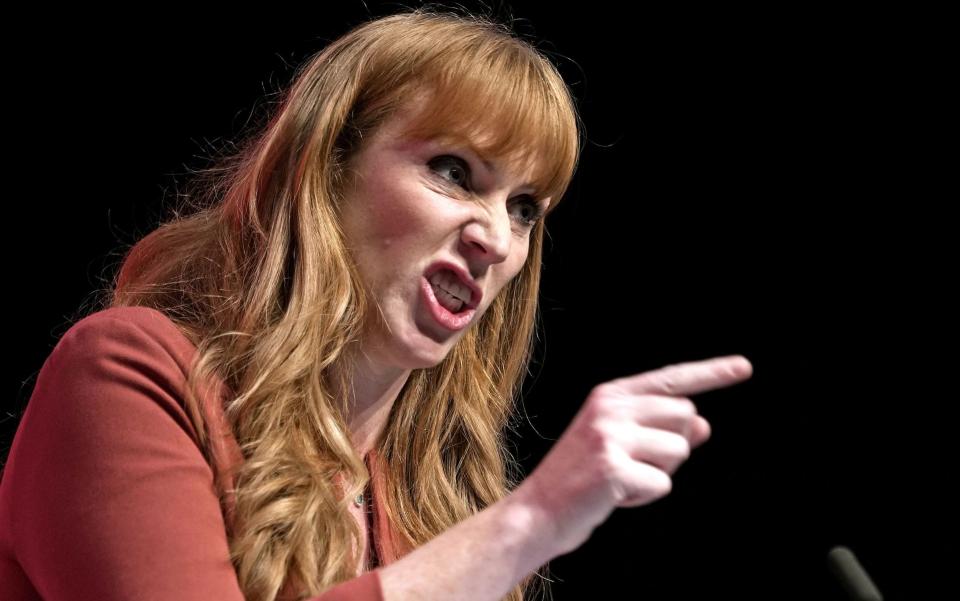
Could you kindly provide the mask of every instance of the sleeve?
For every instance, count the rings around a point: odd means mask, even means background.
[[[10,521],[17,560],[41,597],[50,601],[88,599],[102,601],[125,600],[242,601],[243,597],[229,555],[224,520],[214,486],[214,475],[202,454],[180,397],[186,374],[171,352],[170,335],[154,321],[113,317],[85,317],[68,331],[43,365],[5,470],[4,485],[12,496]],[[329,590],[312,601],[383,601],[378,571],[370,571]]]

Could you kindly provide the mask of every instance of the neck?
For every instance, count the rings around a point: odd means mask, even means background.
[[[364,457],[369,450],[373,448],[385,427],[391,409],[412,370],[380,364],[363,353],[347,367],[347,378],[350,388],[347,392],[349,413],[347,417],[353,443],[359,454]]]

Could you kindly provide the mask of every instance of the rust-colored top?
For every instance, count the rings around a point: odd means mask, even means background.
[[[144,307],[116,307],[90,314],[66,331],[44,364],[16,434],[0,485],[0,589],[7,600],[126,600],[241,601],[243,597],[230,559],[226,533],[232,519],[232,497],[223,511],[216,490],[232,488],[228,469],[243,457],[226,423],[221,402],[205,403],[214,467],[205,460],[184,405],[184,385],[196,348],[163,313]],[[382,564],[399,555],[389,539],[384,513],[376,504],[378,482],[377,457],[373,451],[365,457],[373,477],[371,512],[348,501],[367,541],[357,576],[326,591],[311,601],[383,601],[379,572],[370,565],[378,555]],[[224,386],[215,382],[211,398],[219,398]]]

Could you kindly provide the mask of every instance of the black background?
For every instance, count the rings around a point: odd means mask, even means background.
[[[942,590],[957,554],[954,496],[948,496],[954,433],[955,320],[953,226],[948,207],[957,194],[937,181],[955,162],[955,138],[947,135],[942,110],[949,71],[938,67],[945,46],[936,15],[780,8],[639,10],[601,2],[562,10],[555,3],[511,3],[516,27],[555,59],[577,98],[588,133],[579,171],[566,197],[551,219],[542,295],[544,338],[523,401],[525,419],[514,442],[528,473],[563,432],[591,388],[601,381],[674,363],[740,352],[753,361],[755,376],[744,384],[694,398],[715,434],[677,473],[672,494],[643,508],[616,510],[580,549],[551,561],[556,601],[602,596],[630,599],[755,598],[842,599],[842,593],[826,571],[826,552],[837,543],[851,546],[888,599],[916,599]],[[16,136],[10,138],[8,242],[15,351],[5,383],[4,445],[8,444],[39,368],[78,307],[118,260],[117,248],[151,231],[189,167],[195,167],[263,110],[301,61],[363,19],[396,11],[397,4],[351,1],[307,11],[274,3],[254,14],[145,13],[134,17],[113,12],[46,15],[22,22],[27,35],[8,72],[6,118]]]

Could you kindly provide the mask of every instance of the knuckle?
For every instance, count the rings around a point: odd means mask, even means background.
[[[581,411],[586,418],[593,419],[601,409],[605,398],[598,388],[594,388],[588,396],[583,406]]]
[[[662,390],[668,395],[673,396],[678,394],[679,386],[679,382],[674,370],[669,368],[660,374],[657,383]]]
[[[629,395],[623,386],[616,381],[611,381],[598,385],[595,389],[600,397],[605,398],[619,399]]]
[[[610,438],[606,431],[598,424],[594,424],[590,427],[586,428],[582,438],[588,452],[601,457],[605,456],[609,453]]]
[[[613,392],[605,392],[598,395],[593,401],[593,407],[594,417],[598,419],[609,418],[616,420],[621,420],[631,415],[636,406],[636,399],[626,395],[618,391]]]
[[[588,396],[588,403],[594,407],[601,407],[612,397],[616,396],[616,386],[610,383],[603,383],[593,387]]]
[[[614,481],[618,479],[619,469],[616,457],[616,450],[608,445],[597,455],[596,467],[597,471],[601,476],[604,481]]]
[[[608,397],[603,408],[605,415],[618,422],[630,419],[635,412],[638,406],[637,398],[619,396],[617,397]]]

